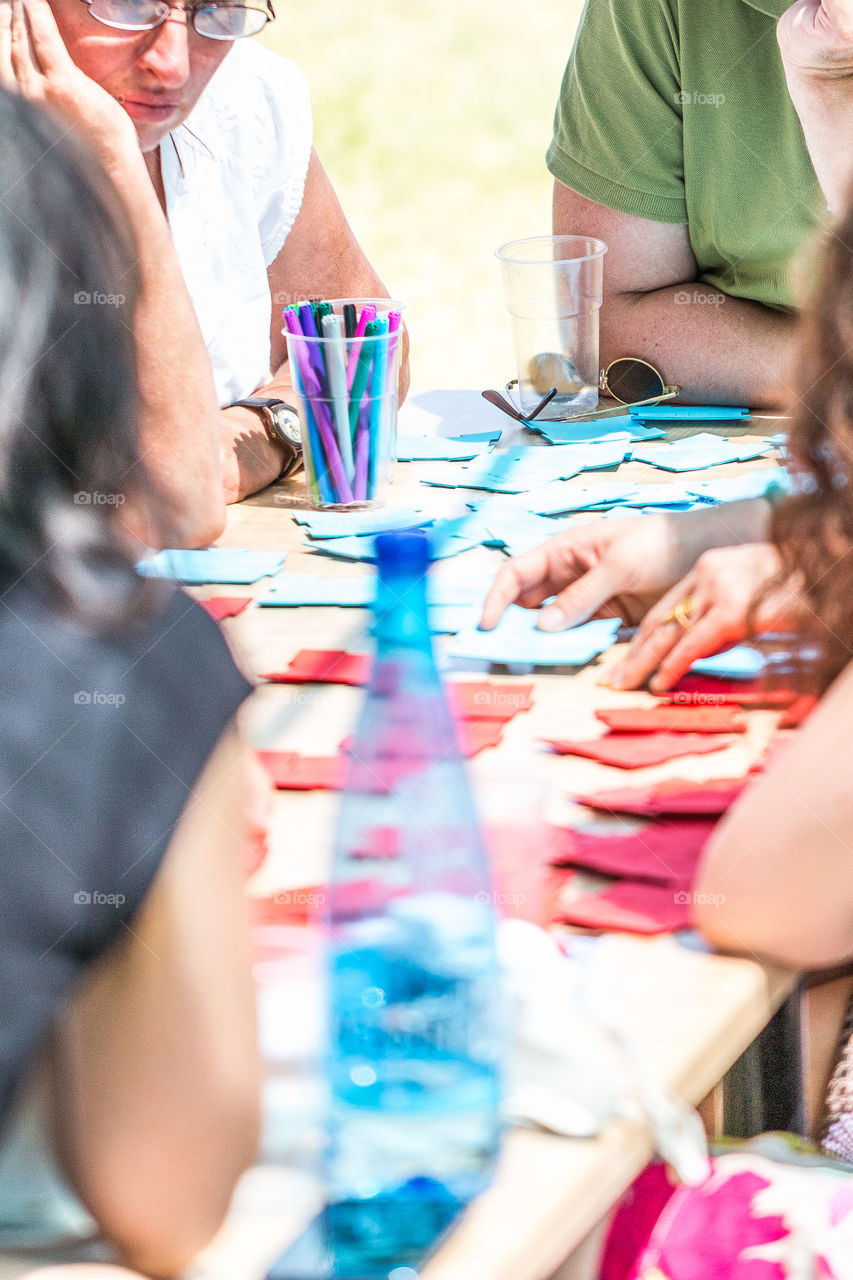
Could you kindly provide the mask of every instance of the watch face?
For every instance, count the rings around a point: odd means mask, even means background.
[[[296,446],[301,446],[301,431],[298,414],[295,409],[283,404],[279,404],[269,408],[277,431],[282,439]]]

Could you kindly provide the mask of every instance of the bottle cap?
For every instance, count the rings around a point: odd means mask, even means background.
[[[375,540],[376,555],[378,568],[381,575],[393,574],[420,575],[426,572],[431,560],[431,547],[428,535],[423,529],[413,529],[396,532],[380,533]]]

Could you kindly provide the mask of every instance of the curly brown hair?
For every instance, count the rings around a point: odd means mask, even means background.
[[[807,668],[807,683],[819,691],[827,687],[853,656],[853,205],[849,213],[828,239],[815,298],[803,318],[796,382],[797,394],[788,438],[789,468],[796,481],[796,493],[774,508],[771,536],[780,551],[783,565],[781,579],[796,586],[806,608],[804,639],[815,646],[818,656]]]

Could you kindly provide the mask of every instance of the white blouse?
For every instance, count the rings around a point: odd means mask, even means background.
[[[236,41],[185,123],[161,143],[160,156],[168,219],[176,249],[212,364],[220,406],[250,395],[268,377],[270,361],[270,325],[272,306],[267,270],[281,249],[301,207],[313,133],[309,89],[301,69],[252,40]]]

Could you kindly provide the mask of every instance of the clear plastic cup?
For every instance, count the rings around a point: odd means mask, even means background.
[[[553,421],[594,410],[599,402],[599,316],[603,295],[603,259],[608,247],[601,241],[590,237],[565,235],[536,237],[508,242],[495,251],[501,265],[505,298],[512,319],[521,412],[532,413],[550,389],[556,386],[557,394],[539,416]]]
[[[338,299],[330,301],[331,314],[340,321],[339,333],[330,336],[314,314],[315,333],[298,331],[310,326],[310,303],[284,310],[284,319],[295,402],[300,418],[309,501],[315,509],[356,510],[384,505],[395,459],[401,329],[346,338],[344,328],[345,306],[352,304],[359,319],[367,307],[374,307],[380,318],[399,317],[403,305],[387,299]]]

